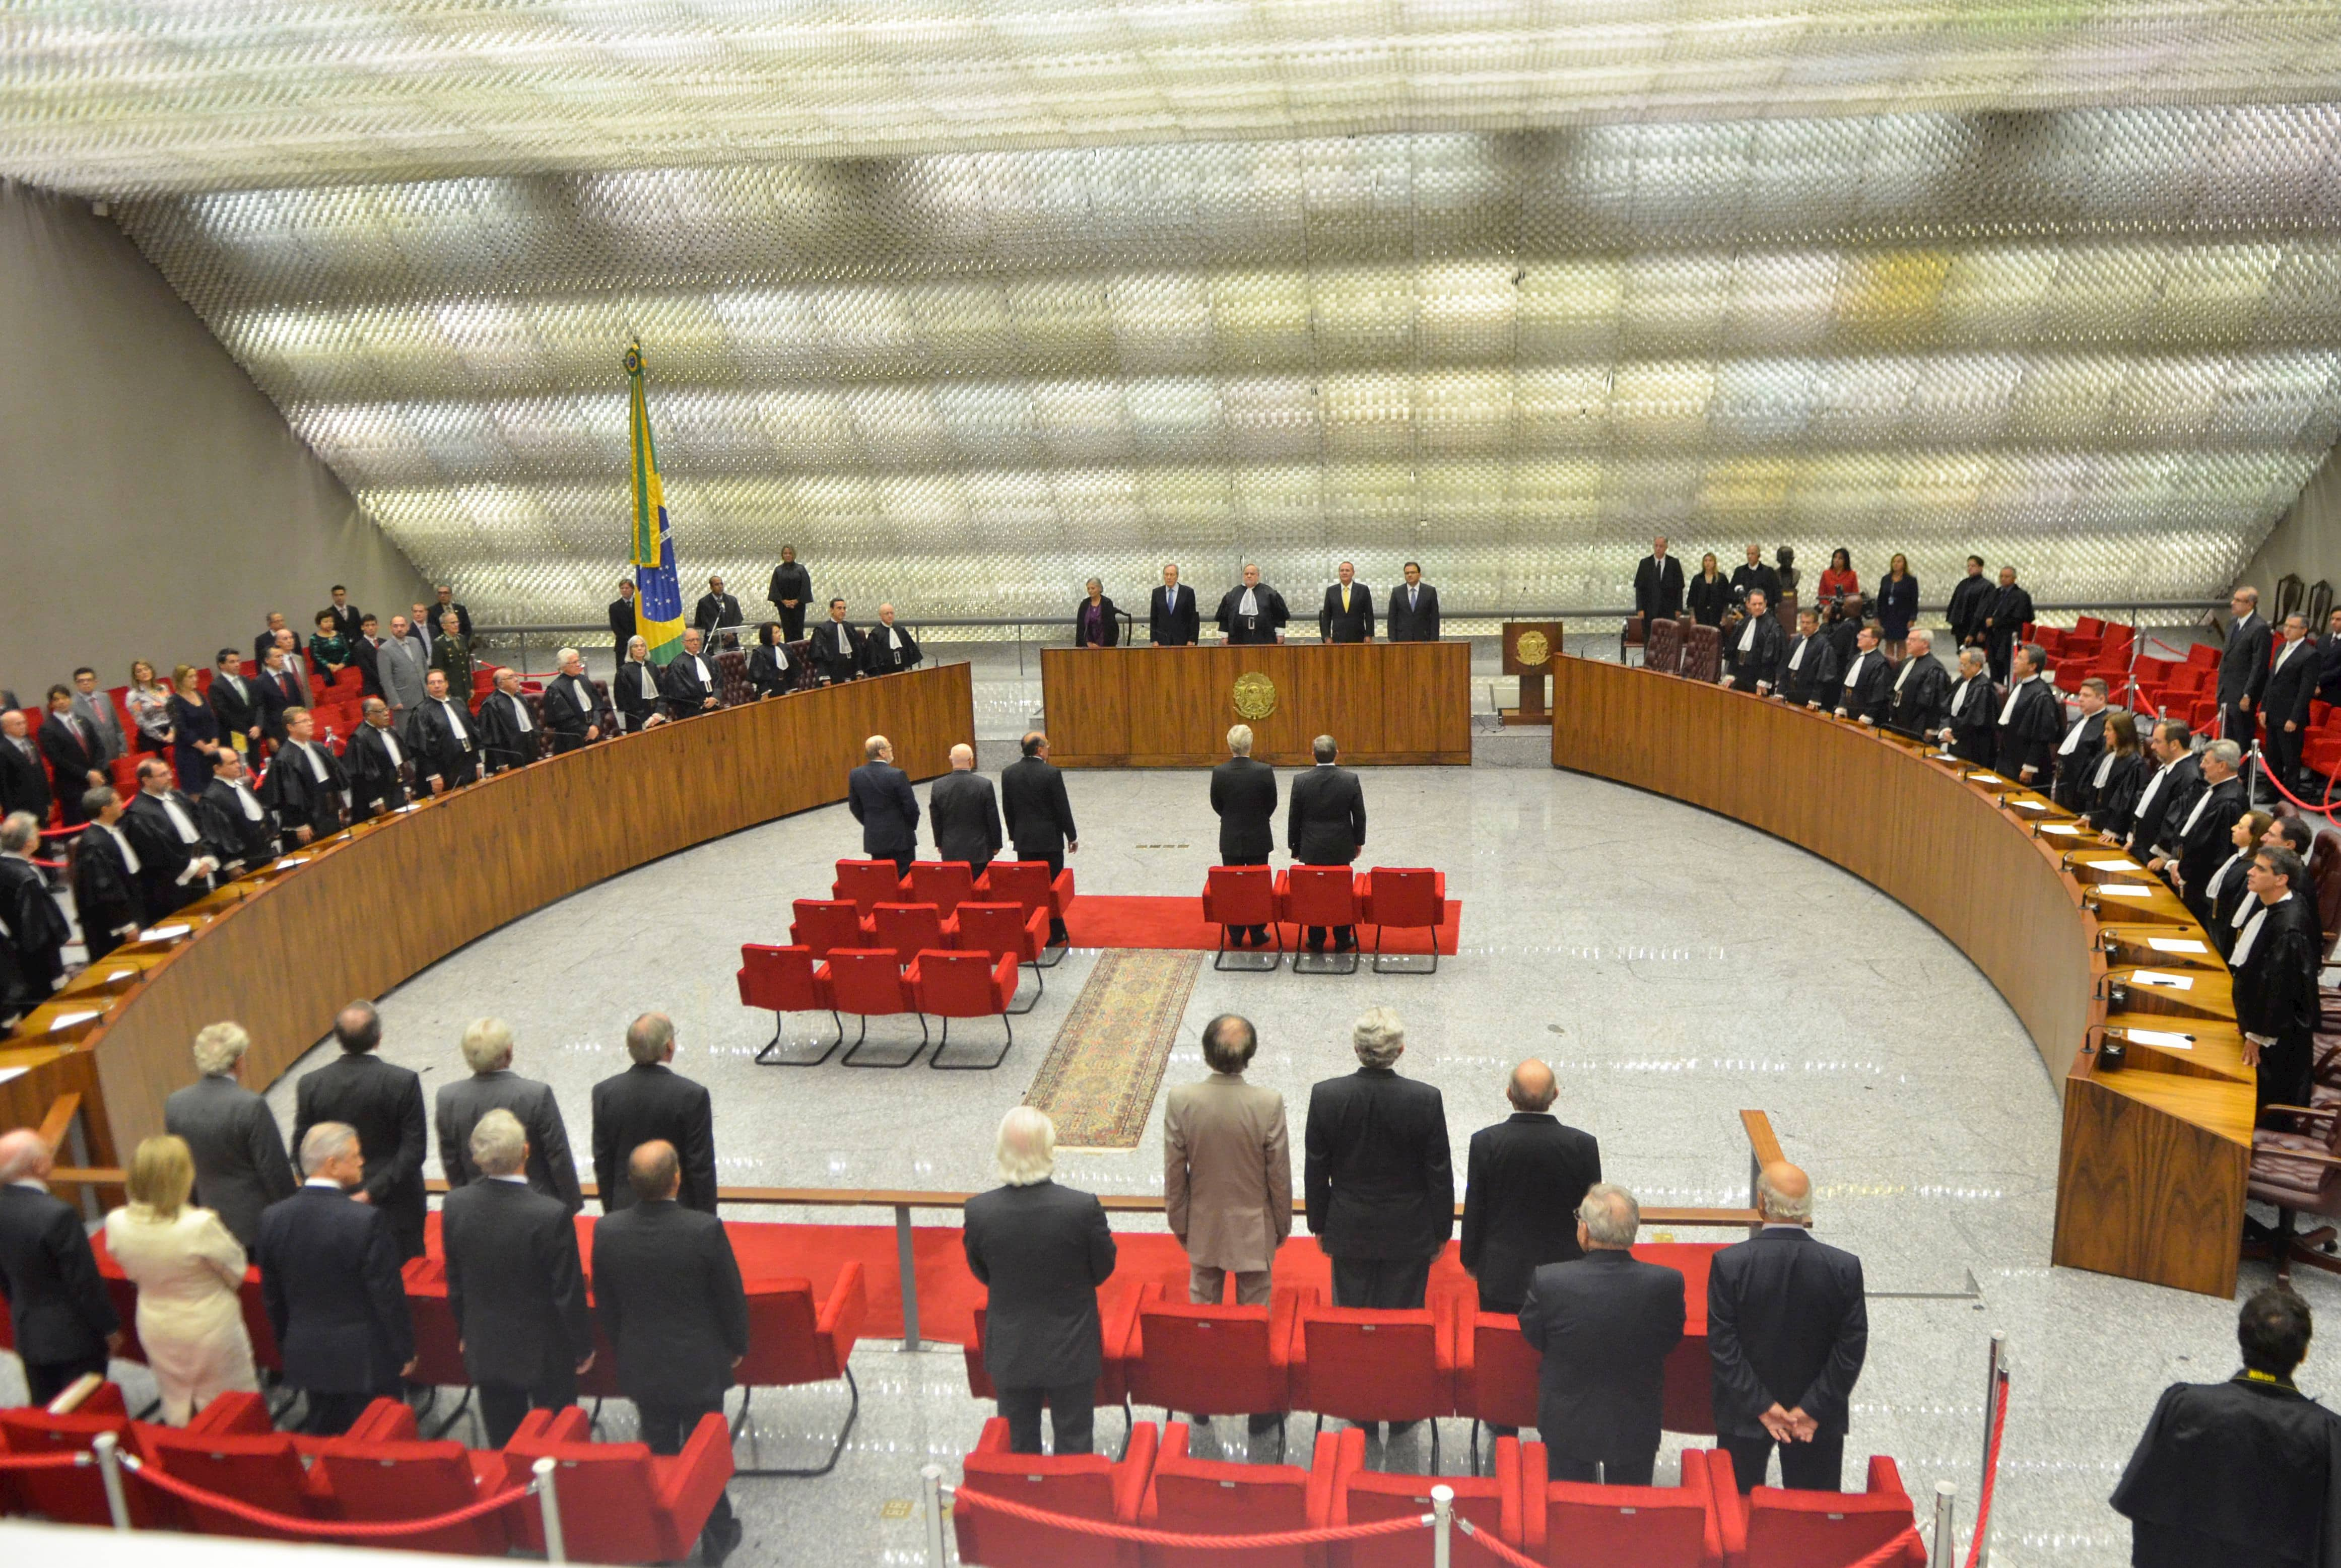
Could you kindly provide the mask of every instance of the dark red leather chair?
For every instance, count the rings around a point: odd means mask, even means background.
[[[1019,964],[1010,955],[994,958],[987,953],[930,948],[916,955],[903,978],[921,1013],[936,1015],[944,1020],[942,1033],[929,1061],[931,1068],[947,1070],[990,1070],[999,1067],[1014,1045],[1009,1010],[1019,983]],[[944,1062],[950,1019],[999,1017],[1008,1036],[1000,1052],[988,1061],[970,1064]]]
[[[1870,1458],[1864,1493],[1813,1493],[1758,1486],[1744,1497],[1738,1493],[1729,1454],[1716,1451],[1686,1451],[1685,1487],[1690,1484],[1689,1461],[1695,1454],[1703,1457],[1719,1526],[1723,1558],[1732,1568],[1798,1568],[1861,1562],[1913,1527],[1914,1512],[1893,1460],[1881,1454]],[[1898,1553],[1886,1559],[1887,1568],[1926,1568],[1928,1557],[1924,1543],[1911,1537]]]
[[[961,1492],[999,1497],[1065,1516],[1136,1525],[1160,1441],[1158,1429],[1151,1423],[1134,1425],[1122,1458],[1112,1462],[1100,1455],[1021,1455],[1010,1454],[1007,1421],[996,1416],[986,1422],[976,1448],[964,1459]],[[1056,1568],[1142,1568],[1138,1544],[1054,1529],[986,1511],[978,1505],[951,1510],[960,1562],[982,1568],[1026,1568],[1036,1563]]]
[[[918,1018],[921,1037],[918,1047],[900,1062],[863,1063],[854,1059],[866,1040],[869,1017],[919,1014],[917,1005],[892,948],[834,948],[818,973],[827,979],[832,1006],[840,1013],[854,1013],[863,1020],[854,1045],[840,1060],[842,1067],[901,1068],[914,1063],[930,1041],[923,1016]]]
[[[1031,966],[1036,978],[1036,996],[1022,1007],[1011,1009],[1011,1017],[1030,1013],[1045,993],[1045,972],[1041,961],[1046,950],[1049,918],[1044,908],[1027,908],[1014,901],[991,902],[975,901],[960,904],[955,918],[958,923],[958,947],[962,950],[986,953],[995,958],[1011,955],[1021,965]]]
[[[1204,920],[1220,926],[1220,941],[1213,968],[1271,972],[1281,967],[1285,951],[1281,938],[1282,915],[1274,872],[1266,866],[1210,867],[1202,896]],[[1233,951],[1238,959],[1270,958],[1264,967],[1245,962],[1230,965],[1226,962],[1232,950],[1228,946],[1229,928],[1266,927],[1275,938],[1275,953]]]
[[[1311,1468],[1198,1460],[1187,1456],[1189,1426],[1177,1422],[1167,1426],[1141,1510],[1140,1523],[1148,1528],[1199,1536],[1257,1534],[1323,1528],[1330,1519],[1338,1444],[1318,1443]],[[1299,1546],[1244,1552],[1240,1557],[1220,1548],[1171,1547],[1148,1544],[1141,1556],[1148,1568],[1319,1568],[1319,1549]]]
[[[1299,927],[1354,927],[1359,921],[1354,873],[1350,866],[1295,866],[1277,874],[1277,890],[1284,919]],[[1319,954],[1294,952],[1294,973],[1353,974],[1358,967],[1358,954]],[[1300,968],[1305,958],[1312,962],[1312,968],[1305,971]]]
[[[816,959],[824,959],[836,948],[860,948],[871,945],[872,928],[851,900],[796,899],[792,904],[794,917],[790,932],[792,944],[807,947]]]
[[[945,919],[953,916],[959,904],[976,898],[974,874],[967,863],[956,861],[913,861],[909,884],[913,901],[935,904]]]
[[[812,950],[808,946],[742,945],[742,966],[734,974],[742,1006],[775,1013],[775,1036],[759,1049],[754,1059],[758,1064],[811,1067],[824,1062],[842,1043],[842,1019],[838,1018],[830,987],[816,966]],[[789,1013],[830,1010],[838,1032],[837,1038],[812,1060],[778,1057],[785,1016]]]
[[[841,859],[836,862],[832,898],[852,901],[861,916],[868,917],[879,901],[900,901],[903,893],[902,879],[892,860]]]
[[[847,1263],[825,1296],[817,1299],[810,1280],[784,1279],[756,1285],[747,1292],[750,1350],[735,1370],[733,1378],[743,1388],[742,1402],[730,1429],[734,1441],[747,1425],[754,1391],[760,1387],[786,1387],[843,1380],[851,1395],[848,1413],[823,1464],[810,1469],[754,1468],[734,1465],[732,1473],[742,1475],[813,1477],[827,1474],[834,1468],[858,1417],[859,1391],[850,1365],[850,1354],[867,1323],[869,1306],[865,1270],[859,1261]]]
[[[943,917],[938,906],[931,903],[890,902],[874,905],[871,918],[872,937],[867,946],[893,948],[900,967],[907,968],[919,953],[929,948],[947,948],[956,945],[957,923]]]
[[[676,1456],[655,1456],[641,1443],[593,1444],[585,1413],[573,1407],[558,1413],[533,1411],[503,1452],[511,1483],[526,1485],[540,1457],[556,1460],[555,1490],[569,1561],[624,1565],[679,1562],[694,1555],[695,1543],[734,1467],[724,1417],[712,1412],[702,1418]],[[516,1545],[540,1554],[545,1549],[537,1509],[523,1508],[513,1522]]]
[[[1557,1568],[1605,1568],[1629,1563],[1639,1568],[1724,1568],[1726,1534],[1708,1461],[1720,1456],[1719,1451],[1685,1450],[1682,1458],[1681,1484],[1675,1488],[1614,1485],[1549,1481],[1545,1444],[1523,1444],[1519,1464],[1521,1539],[1516,1543],[1529,1556]],[[1845,1556],[1821,1554],[1781,1560],[1775,1568],[1815,1568],[1823,1563],[1850,1563],[1869,1548]],[[1730,1487],[1728,1457],[1724,1473],[1726,1488]]]
[[[1433,869],[1376,867],[1359,879],[1358,901],[1362,920],[1375,927],[1373,970],[1377,973],[1403,972],[1437,973],[1439,957],[1438,934],[1446,920],[1447,906],[1444,873]],[[1426,930],[1430,950],[1427,970],[1393,969],[1386,965],[1383,954],[1383,934],[1390,928]]]

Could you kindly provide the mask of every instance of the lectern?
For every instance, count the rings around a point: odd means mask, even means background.
[[[1563,650],[1563,622],[1552,621],[1505,621],[1501,627],[1502,673],[1519,677],[1519,707],[1500,710],[1500,719],[1505,725],[1544,725],[1552,722],[1546,702],[1545,689],[1551,656]]]

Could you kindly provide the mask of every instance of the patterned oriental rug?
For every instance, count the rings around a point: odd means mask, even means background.
[[[1102,952],[1027,1093],[1025,1103],[1045,1111],[1055,1124],[1059,1146],[1069,1149],[1126,1149],[1137,1147],[1164,1073],[1168,1057],[1201,963],[1200,954],[1190,950],[1117,949]]]

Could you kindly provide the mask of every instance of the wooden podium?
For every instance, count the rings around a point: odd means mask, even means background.
[[[1505,621],[1501,628],[1501,672],[1519,677],[1519,706],[1499,710],[1500,721],[1506,725],[1549,725],[1552,719],[1546,703],[1545,687],[1552,656],[1563,651],[1563,622],[1552,621]]]

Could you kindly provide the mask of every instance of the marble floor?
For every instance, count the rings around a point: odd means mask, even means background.
[[[1369,861],[1439,865],[1463,904],[1461,950],[1433,978],[1201,974],[1183,1021],[1170,1074],[1199,1075],[1196,1030],[1221,1010],[1251,1017],[1263,1041],[1252,1077],[1282,1090],[1297,1121],[1312,1081],[1350,1070],[1349,1026],[1367,1006],[1393,1005],[1410,1027],[1402,1069],[1441,1088],[1459,1163],[1471,1130],[1500,1118],[1508,1067],[1535,1054],[1559,1071],[1562,1116],[1601,1137],[1606,1172],[1654,1206],[1744,1203],[1748,1159],[1736,1112],[1760,1107],[1817,1183],[1818,1234],[1862,1255],[1872,1296],[1869,1358],[1857,1394],[1848,1476],[1873,1452],[1894,1454],[1923,1514],[1937,1481],[1957,1483],[1963,1532],[1975,1499],[1987,1336],[2006,1333],[2015,1374],[1993,1552],[2006,1564],[2126,1563],[2127,1527],[2104,1503],[2157,1391],[2172,1379],[2223,1379],[2236,1363],[2229,1304],[2047,1266],[2059,1112],[2049,1076],[2019,1024],[1982,976],[1919,919],[1858,880],[1783,842],[1663,799],[1541,767],[1369,770]],[[740,942],[781,938],[792,898],[825,889],[832,859],[859,851],[855,824],[837,807],[742,833],[608,881],[481,939],[384,998],[387,1056],[438,1083],[463,1071],[455,1041],[469,1019],[494,1013],[515,1026],[521,1071],[553,1083],[582,1142],[589,1086],[624,1066],[622,1031],[638,1011],[666,1010],[680,1031],[678,1067],[714,1090],[721,1176],[728,1184],[961,1189],[989,1185],[991,1129],[1021,1095],[1096,957],[1070,954],[995,1074],[782,1072],[752,1062],[772,1025],[738,1006],[732,976]],[[957,1349],[912,1355],[872,1342],[855,1355],[864,1403],[852,1444],[828,1479],[735,1483],[751,1568],[805,1561],[812,1541],[839,1562],[923,1563],[917,1468],[965,1452],[989,1409],[968,1399]],[[1071,862],[1088,893],[1184,893],[1199,888],[1216,839],[1199,772],[1072,775],[1084,849]],[[760,1463],[806,1464],[843,1413],[842,1387],[757,1400]],[[1159,1192],[1160,1103],[1136,1151],[1065,1156],[1060,1179],[1101,1191]],[[979,664],[978,705],[987,767],[1037,706],[1038,693],[996,654]],[[1374,1458],[1394,1470],[1428,1467],[1420,1433]],[[2320,1313],[2341,1309],[2341,1284],[2307,1273],[2301,1283]],[[2319,1392],[2341,1362],[2320,1351],[2302,1374]],[[1448,1423],[1445,1467],[1460,1467],[1466,1423]],[[271,1093],[289,1124],[293,1077],[323,1058],[313,1055]],[[1311,1424],[1294,1420],[1290,1452],[1306,1463]],[[1240,1452],[1241,1424],[1221,1421],[1219,1436]],[[815,1020],[795,1018],[789,1037],[809,1042]]]

